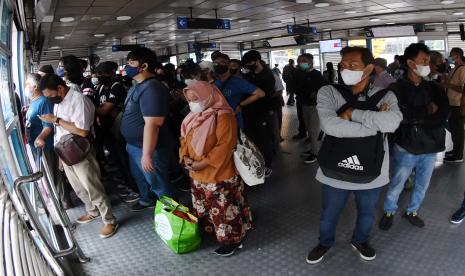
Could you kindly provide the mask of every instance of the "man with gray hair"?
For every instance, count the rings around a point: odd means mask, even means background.
[[[376,75],[374,78],[373,86],[385,89],[391,84],[395,82],[396,81],[387,71],[387,60],[383,58],[376,58],[374,62],[374,66]]]

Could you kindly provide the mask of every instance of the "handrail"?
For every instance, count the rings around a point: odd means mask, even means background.
[[[61,203],[58,199],[57,193],[54,185],[50,185],[50,172],[45,158],[42,158],[43,152],[38,148],[37,168],[39,171],[27,176],[19,176],[14,182],[14,188],[17,195],[27,214],[30,219],[30,223],[37,232],[55,258],[63,257],[75,253],[77,256],[80,262],[88,262],[90,259],[84,255],[75,238],[72,232],[73,227],[67,215],[63,210]],[[66,249],[57,249],[51,245],[52,243],[43,229],[35,212],[29,211],[32,209],[26,195],[23,190],[22,187],[28,183],[34,183],[34,186],[38,188],[38,181],[43,178],[44,187],[51,196],[50,197],[53,206],[57,214],[60,225],[63,228],[68,246]],[[39,191],[44,206],[46,206],[45,201]]]

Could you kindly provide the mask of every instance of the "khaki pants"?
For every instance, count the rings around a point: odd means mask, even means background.
[[[111,211],[111,206],[104,189],[103,185],[100,180],[100,171],[96,159],[94,151],[91,151],[88,155],[85,160],[72,166],[63,165],[67,177],[77,196],[84,202],[87,213],[91,215],[96,216],[100,213],[105,224],[115,224],[116,220]]]
[[[317,155],[320,147],[320,141],[318,141],[318,139],[320,131],[320,123],[318,114],[316,106],[303,106],[302,109],[302,113],[305,124],[311,144],[311,149],[313,153]]]

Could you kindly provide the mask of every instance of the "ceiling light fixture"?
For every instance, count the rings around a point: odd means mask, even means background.
[[[330,4],[326,2],[319,2],[321,3],[317,3],[316,2],[315,7],[323,8],[321,7],[326,7],[330,6]]]
[[[453,0],[444,0],[440,2],[441,4],[446,5],[453,4],[456,2]]]
[[[386,25],[393,25],[397,23],[394,22],[387,22]]]
[[[454,12],[453,15],[455,16],[459,16],[464,15],[464,12]]]
[[[201,31],[196,31],[192,32],[193,35],[197,34],[201,34]]]
[[[65,36],[55,36],[54,38],[57,40],[61,40],[65,39]]]
[[[370,18],[369,20],[372,22],[378,22],[381,20],[378,18]]]
[[[94,34],[94,37],[103,37],[106,35],[104,34]]]
[[[242,19],[237,21],[240,23],[247,23],[251,21],[250,19]]]
[[[256,37],[260,36],[260,34],[253,34],[252,36]]]
[[[59,46],[51,46],[53,47],[49,47],[49,49],[58,49],[61,47]]]
[[[300,4],[304,4],[311,3],[314,1],[312,0],[296,0],[296,3]]]
[[[74,17],[62,17],[61,19],[60,17],[60,22],[67,23],[67,22],[71,22],[75,20]]]
[[[329,28],[325,28],[325,29],[322,30],[324,31],[331,31],[333,29]]]
[[[146,30],[141,30],[143,31],[139,31],[139,34],[149,34],[150,32]]]
[[[130,16],[120,16],[116,17],[116,20],[121,21],[126,21],[132,19],[132,17]]]
[[[239,43],[243,43],[243,41],[241,40],[235,42]]]
[[[356,11],[352,10],[348,10],[344,11],[344,13],[349,14],[353,14],[358,13]]]

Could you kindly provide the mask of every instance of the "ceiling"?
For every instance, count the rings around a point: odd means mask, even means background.
[[[307,20],[320,31],[347,29],[378,25],[392,24],[446,22],[456,22],[465,21],[465,0],[456,0],[451,4],[441,4],[441,0],[315,0],[307,4],[299,4],[294,0],[226,0],[222,1],[200,0],[174,0],[169,1],[157,0],[52,0],[50,11],[41,23],[42,32],[46,38],[43,49],[90,47],[105,49],[113,44],[124,43],[143,43],[153,48],[160,48],[177,45],[185,46],[188,41],[207,40],[222,42],[235,42],[256,40],[284,35],[287,33],[286,24],[292,24],[294,16],[298,24],[306,24]],[[214,18],[216,9],[219,18],[231,19],[231,30],[177,30],[176,20],[178,16],[190,16],[189,7],[193,7],[193,17]],[[130,16],[131,20],[125,21],[115,20],[119,16]],[[65,17],[73,17],[73,22],[60,22]],[[316,7],[323,2],[330,5],[326,7]],[[101,33],[104,37],[94,37]],[[149,33],[141,34],[141,30]]]

